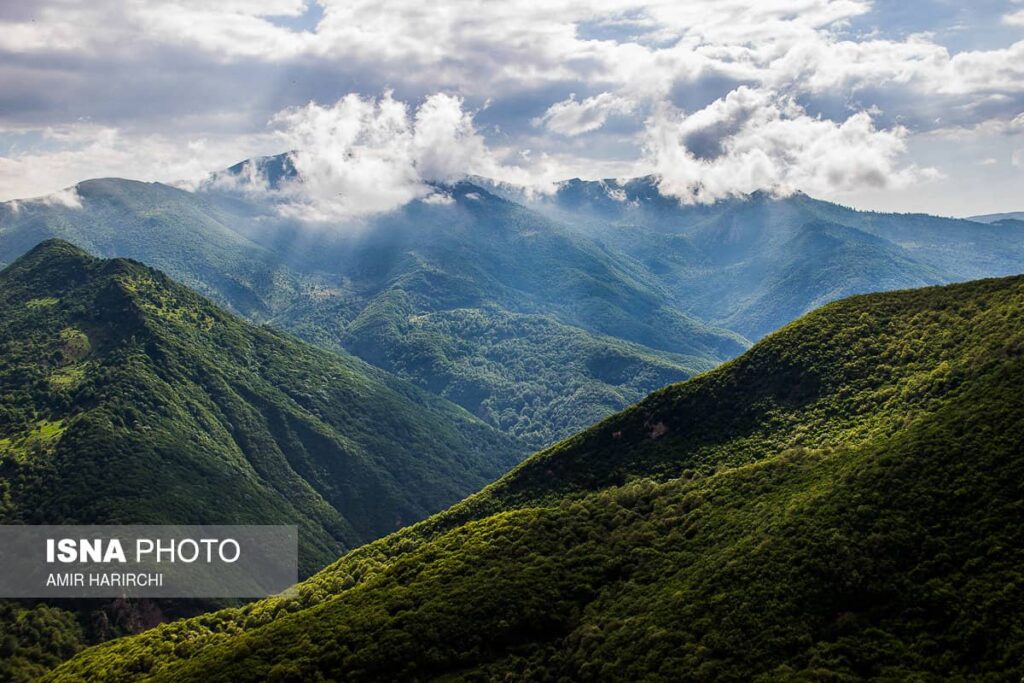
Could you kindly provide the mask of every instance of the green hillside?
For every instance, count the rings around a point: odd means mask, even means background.
[[[127,260],[99,261],[64,241],[44,242],[0,274],[0,523],[291,523],[300,527],[300,570],[303,577],[324,566],[340,553],[434,512],[488,483],[515,463],[520,451],[499,434],[454,406],[349,356],[327,353],[235,318],[156,271]],[[128,604],[62,601],[43,607],[28,603],[0,603],[0,679],[21,678],[59,663],[86,642],[94,642],[211,608],[211,602],[149,601]]]
[[[229,315],[157,271],[128,260],[97,260],[69,243],[46,241],[0,274],[0,481],[3,485],[3,523],[290,523],[299,525],[304,569],[310,571],[347,549],[423,517],[479,488],[516,462],[516,452],[506,439],[458,408],[347,356],[327,353]]]
[[[1024,277],[857,297],[827,306],[788,326],[715,371],[660,391],[633,408],[534,456],[495,484],[442,514],[354,551],[301,585],[298,598],[278,598],[165,626],[86,651],[57,670],[50,680],[257,680],[690,681],[1019,680],[1024,673],[1024,392]]]
[[[460,405],[492,425],[526,443],[543,446],[555,435],[572,434],[580,424],[591,424],[642,399],[653,390],[688,377],[697,368],[709,367],[711,363],[680,355],[658,353],[646,347],[607,336],[584,333],[578,328],[560,323],[551,316],[510,313],[494,306],[408,314],[388,330],[389,356],[379,362],[387,368]],[[374,347],[362,340],[367,355],[374,354]]]

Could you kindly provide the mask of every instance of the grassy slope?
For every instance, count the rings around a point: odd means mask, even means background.
[[[534,680],[892,680],[1019,680],[1024,660],[1023,526],[1024,436],[1024,277],[852,298],[826,307],[787,327],[716,371],[659,392],[632,409],[533,457],[493,486],[432,519],[359,549],[301,585],[299,599],[275,599],[170,625],[87,651],[55,672],[54,680],[313,680],[319,675],[356,680]]]

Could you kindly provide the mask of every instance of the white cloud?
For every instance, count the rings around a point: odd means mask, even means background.
[[[386,95],[379,100],[364,99],[356,95],[349,95],[328,107],[313,103],[279,113],[273,122],[282,127],[280,134],[286,147],[298,150],[292,160],[302,180],[282,188],[289,200],[281,206],[284,213],[310,220],[326,220],[380,212],[403,204],[428,191],[415,169],[411,148],[414,134],[406,105]]]
[[[1024,136],[1024,112],[1012,118],[991,118],[972,125],[942,127],[919,134],[919,139],[945,139],[965,142],[983,137],[1004,138],[1018,136]]]
[[[435,90],[456,84],[497,95],[508,84],[555,82],[571,79],[600,80],[638,90],[664,86],[684,74],[697,75],[706,64],[728,69],[731,63],[778,57],[770,53],[815,36],[819,30],[869,11],[867,0],[696,0],[682,4],[673,0],[552,0],[541,5],[529,0],[463,0],[456,8],[410,0],[320,0],[324,15],[312,30],[293,30],[274,21],[274,16],[301,14],[306,4],[300,0],[214,3],[186,0],[126,3],[116,0],[65,3],[51,0],[42,4],[33,20],[0,21],[0,48],[20,52],[44,51],[134,58],[139,46],[167,46],[198,50],[218,60],[237,61],[252,59],[279,62],[300,58],[339,62],[381,74],[387,82],[429,83]],[[579,31],[588,25],[614,25],[635,27],[636,34],[618,39],[594,39]],[[719,48],[754,44],[770,46],[758,56],[754,51]],[[753,65],[734,64],[741,71]]]
[[[574,93],[570,98],[551,105],[543,115],[533,120],[535,126],[543,126],[556,133],[568,136],[575,136],[601,128],[610,116],[630,114],[636,109],[636,102],[630,98],[606,92],[577,102]]]
[[[1003,16],[1003,23],[1015,26],[1024,26],[1024,10],[1019,10]]]
[[[431,203],[449,203],[451,198],[434,190],[430,183],[453,181],[467,175],[478,175],[526,187],[530,191],[549,191],[558,180],[598,169],[611,175],[626,168],[622,163],[588,159],[575,155],[526,154],[515,147],[488,148],[459,97],[436,92],[414,108],[386,93],[378,99],[350,94],[327,106],[314,103],[283,110],[272,118],[271,129],[261,134],[190,139],[182,143],[170,136],[137,134],[116,128],[83,123],[41,131],[50,149],[0,155],[0,201],[51,193],[88,178],[117,177],[172,183],[187,189],[204,188],[271,196],[284,214],[308,220],[342,220],[390,210],[419,197]],[[293,149],[292,162],[303,180],[272,190],[258,165],[250,161],[242,167],[241,174],[209,173],[250,157],[275,154]],[[35,132],[0,128],[0,135],[17,136]]]
[[[899,165],[906,148],[904,129],[878,130],[867,112],[856,113],[841,122],[809,116],[797,103],[776,93],[742,87],[689,116],[663,105],[648,121],[646,152],[659,178],[661,191],[686,203],[706,203],[730,196],[766,188],[778,194],[790,194],[798,190],[819,195],[832,195],[868,187],[897,187],[937,175],[933,170]]]
[[[531,86],[568,80],[607,83],[626,93],[664,94],[672,85],[715,73],[772,87],[821,89],[868,84],[908,85],[925,92],[954,94],[999,88],[1024,89],[1021,74],[1022,43],[1004,49],[967,51],[952,55],[931,34],[917,33],[902,39],[837,39],[834,29],[872,9],[868,0],[698,0],[682,3],[671,0],[552,0],[541,6],[527,0],[496,3],[485,0],[464,0],[456,10],[412,0],[321,0],[324,14],[316,26],[301,31],[280,25],[274,17],[299,15],[307,8],[303,0],[212,3],[193,0],[124,3],[116,0],[97,0],[87,3],[43,3],[33,20],[0,21],[0,48],[20,53],[48,51],[107,55],[121,52],[128,60],[138,45],[179,47],[204,53],[218,60],[284,62],[301,58],[348,64],[380,74],[386,82],[428,84],[432,89],[471,88],[482,95],[497,95],[510,84]],[[621,38],[588,38],[586,26],[619,27]],[[564,114],[599,105],[593,98],[574,104],[564,103]],[[1004,15],[1005,23],[1020,25],[1024,10]]]
[[[757,80],[767,86],[814,94],[828,94],[847,91],[857,92],[868,88],[889,93],[892,98],[927,96],[937,98],[934,102],[941,103],[945,97],[949,109],[962,104],[965,98],[1024,93],[1024,40],[1001,49],[961,51],[953,55],[930,34],[911,34],[904,40],[851,40],[835,41],[822,36],[795,44],[761,70]]]
[[[273,0],[269,2],[246,3],[240,0],[228,2],[196,2],[154,3],[138,5],[133,17],[136,29],[149,36],[163,36],[163,40],[199,49],[222,58],[234,60],[252,58],[279,61],[307,53],[315,46],[316,38],[313,33],[287,29],[272,22],[267,17],[301,15],[305,3],[300,0]]]
[[[22,205],[27,204],[41,204],[47,206],[77,209],[82,209],[82,199],[78,192],[77,187],[73,186],[49,194],[25,199],[11,200],[8,204],[15,213],[19,212]]]
[[[43,1],[32,18],[0,20],[0,48],[17,53],[59,52],[137,60],[139,47],[165,46],[197,51],[219,61],[310,62],[347,65],[353,70],[373,74],[381,82],[414,84],[432,90],[472,91],[479,96],[498,96],[512,88],[570,81],[605,84],[606,93],[583,101],[555,103],[549,113],[556,130],[564,116],[566,133],[601,124],[602,98],[623,108],[627,97],[664,95],[673,85],[691,83],[708,73],[756,83],[763,87],[820,90],[884,84],[949,95],[1002,89],[1024,90],[1024,42],[1004,49],[967,51],[952,55],[928,33],[918,33],[899,39],[837,37],[845,23],[872,10],[869,0],[630,0],[552,0],[540,6],[529,0],[464,0],[455,8],[409,0],[318,0],[324,13],[316,25],[299,30],[279,24],[275,17],[300,15],[307,9],[304,0],[211,3],[198,0],[126,3],[118,0],[66,2]],[[616,30],[608,36],[590,37],[589,26]],[[1019,10],[1003,17],[1011,25],[1024,21]]]
[[[461,98],[440,93],[429,96],[415,111],[387,93],[379,98],[365,98],[351,93],[328,107],[313,103],[281,112],[272,120],[285,147],[297,150],[291,158],[299,177],[280,188],[282,213],[309,221],[337,221],[388,211],[417,198],[435,197],[435,204],[444,200],[435,194],[430,182],[449,182],[470,174],[503,176],[503,171],[474,127],[471,113],[464,111]]]
[[[244,157],[277,149],[275,140],[270,136],[229,136],[225,138],[204,137],[182,140],[162,135],[125,133],[117,128],[81,123],[68,126],[44,129],[41,134],[47,144],[45,148],[11,152],[6,156],[0,156],[0,201],[51,193],[86,179],[104,177],[122,177],[147,181],[197,181],[207,175],[211,169],[222,168]],[[6,131],[10,135],[19,135],[18,131]]]
[[[454,203],[454,198],[449,194],[445,192],[435,192],[428,195],[421,200],[425,203],[436,205],[449,205]]]
[[[445,94],[434,94],[426,99],[416,112],[413,125],[412,154],[418,175],[424,180],[449,181],[474,173],[485,174],[494,174],[499,164],[494,160],[483,139],[474,127],[472,114],[463,110],[463,99]]]
[[[21,53],[42,52],[74,53],[109,56],[120,53],[129,58],[140,46],[175,45],[186,46],[225,58],[262,57],[276,61],[311,49],[313,34],[284,28],[274,23],[272,17],[296,16],[305,11],[306,0],[234,0],[212,3],[201,0],[176,0],[168,2],[124,2],[120,0],[90,0],[86,2],[52,2],[39,4],[35,14],[15,20],[0,21],[0,49]]]
[[[35,199],[34,201],[45,205],[54,206],[62,206],[68,208],[82,208],[81,198],[77,191],[77,187],[73,186]]]

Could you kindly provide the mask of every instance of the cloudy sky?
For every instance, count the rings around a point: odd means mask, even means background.
[[[320,180],[325,201],[343,194],[384,208],[414,195],[418,182],[475,173],[541,186],[564,177],[619,177],[658,172],[663,192],[692,203],[762,188],[806,193],[864,208],[963,215],[1024,209],[1024,0],[713,0],[471,1],[371,0],[41,0],[0,3],[0,199],[49,194],[85,178],[109,176],[189,182],[250,156],[304,148],[303,171]],[[321,210],[314,187],[306,210]]]

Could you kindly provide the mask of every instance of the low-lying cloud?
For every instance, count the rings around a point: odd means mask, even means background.
[[[215,173],[204,188],[239,191],[270,201],[279,214],[302,221],[340,223],[390,211],[417,199],[440,205],[452,203],[442,186],[473,174],[543,192],[564,178],[658,174],[662,193],[686,203],[709,202],[762,189],[785,195],[798,191],[829,198],[861,189],[900,187],[939,176],[937,171],[905,162],[908,132],[900,126],[879,128],[871,111],[860,111],[841,121],[811,115],[792,98],[767,89],[741,86],[703,108],[687,113],[662,100],[646,105],[651,112],[634,144],[643,152],[632,166],[581,164],[579,158],[530,153],[512,146],[497,148],[488,145],[461,96],[436,92],[414,105],[397,99],[389,92],[374,98],[349,93],[331,104],[310,103],[284,109],[271,118],[269,129],[247,141],[254,154],[289,150],[293,174],[271,180],[259,163],[245,164],[237,174]],[[85,128],[51,132],[67,147],[44,158],[0,159],[0,178],[57,167],[69,182],[102,174],[106,166],[131,165],[141,156],[160,156],[168,176],[142,179],[179,180],[186,189],[210,171],[234,161],[218,143],[200,140],[181,147],[155,136],[133,141],[110,129]],[[634,100],[604,93],[582,100],[571,98],[550,108],[536,124],[572,137],[603,124],[605,117],[636,107]],[[1008,136],[1021,125],[1024,115],[1003,125]],[[71,195],[63,205],[75,205]]]
[[[631,114],[636,108],[638,104],[631,98],[606,92],[579,101],[574,94],[568,99],[555,103],[540,117],[534,119],[532,123],[536,126],[543,126],[547,129],[559,134],[572,137],[596,130],[603,126],[610,116]]]
[[[386,93],[378,99],[349,94],[331,105],[311,104],[282,111],[271,120],[283,148],[297,149],[290,158],[297,175],[273,188],[258,174],[245,180],[247,185],[272,194],[281,214],[306,221],[341,221],[389,211],[417,199],[439,204],[450,201],[437,186],[474,174],[537,188],[537,182],[559,179],[559,167],[548,159],[519,159],[520,165],[504,164],[485,142],[460,97],[436,93],[414,108]],[[900,126],[884,129],[877,127],[870,112],[860,111],[841,121],[812,116],[793,99],[770,90],[740,86],[702,109],[685,114],[664,101],[654,106],[641,141],[645,157],[635,170],[658,174],[661,193],[687,203],[709,203],[723,198],[766,189],[780,195],[801,191],[824,196],[866,188],[898,187],[937,176],[937,171],[903,163],[908,132]],[[538,123],[571,135],[598,123],[604,115],[587,113],[634,106],[606,94],[581,101],[572,98],[555,106]]]
[[[82,199],[78,192],[77,187],[73,186],[49,194],[31,198],[15,200],[10,201],[8,205],[15,214],[20,211],[22,206],[36,204],[52,207],[61,207],[71,209],[82,209]]]
[[[271,120],[284,147],[296,150],[290,158],[297,174],[273,190],[278,196],[281,214],[308,221],[336,221],[384,212],[437,193],[432,183],[448,183],[469,174],[491,175],[500,168],[473,124],[473,114],[464,110],[462,98],[440,93],[429,96],[415,109],[386,93],[377,99],[350,94],[331,105],[312,103],[282,111]]]
[[[660,178],[660,191],[685,203],[709,203],[723,198],[765,189],[784,196],[799,191],[826,196],[863,188],[896,187],[938,175],[934,170],[900,164],[906,149],[907,131],[899,126],[886,130],[876,128],[870,112],[861,111],[840,122],[809,115],[797,102],[774,92],[742,86],[697,112],[686,115],[668,105],[659,106],[647,121],[645,149],[648,160]]]
[[[90,178],[119,177],[145,181],[197,181],[214,169],[222,167],[236,158],[242,148],[252,155],[278,150],[278,143],[269,136],[198,137],[182,140],[159,134],[130,134],[113,127],[99,126],[85,121],[66,126],[46,128],[38,134],[45,144],[43,149],[21,148],[15,143],[11,152],[0,156],[0,201],[46,195]],[[35,132],[5,131],[0,127],[0,138],[6,133],[16,140],[23,135],[27,137]]]

